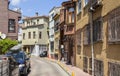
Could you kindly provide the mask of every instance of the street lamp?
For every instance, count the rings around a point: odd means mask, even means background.
[[[0,39],[5,39],[6,38],[6,34],[2,33],[2,35],[0,31]]]

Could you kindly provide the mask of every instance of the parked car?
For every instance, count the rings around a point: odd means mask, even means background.
[[[40,55],[40,57],[47,57],[47,51],[43,51]]]
[[[21,51],[17,53],[16,53],[13,54],[14,59],[15,58],[17,65],[18,63],[19,71],[19,76],[24,75],[26,76],[28,72],[30,69],[30,60],[28,56],[22,51]]]
[[[28,55],[23,51],[17,51],[19,52],[8,53],[5,55],[13,57],[14,61],[11,62],[14,62],[14,66],[18,66],[19,70],[19,76],[23,75],[26,76],[30,69],[30,59]],[[11,64],[10,63],[10,65],[11,65]],[[12,66],[12,68],[13,68],[13,67]]]

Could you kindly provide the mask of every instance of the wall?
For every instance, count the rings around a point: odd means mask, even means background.
[[[0,31],[3,33],[7,34],[8,32],[8,0],[0,0]]]
[[[102,16],[103,20],[102,19],[103,23],[102,34],[103,36],[102,41],[94,43],[94,53],[95,59],[97,59],[103,61],[104,67],[104,76],[108,76],[108,62],[119,62],[120,60],[119,49],[120,49],[119,45],[120,47],[120,44],[109,44],[108,41],[108,15],[110,11],[111,13],[111,11],[119,6],[120,6],[120,1],[118,0],[102,0],[103,6],[97,9],[96,10],[93,15],[93,18],[94,20],[98,17]],[[76,26],[76,31],[80,30],[80,29],[84,28],[84,26],[90,22],[90,18],[89,14],[87,10],[89,6],[90,5],[88,5],[84,7],[83,6],[83,1],[85,0],[82,0],[82,10],[79,14],[78,12],[77,15],[76,21],[77,19]],[[85,64],[81,62],[83,62],[83,60],[82,58],[84,57],[91,58],[91,50],[90,45],[83,45],[83,43],[81,43],[81,52],[80,54],[76,54],[76,65],[82,69],[83,69],[83,64]],[[83,31],[81,37],[81,42],[83,42]],[[76,49],[77,51],[77,47],[76,45]],[[89,68],[89,64],[88,62],[88,66]],[[77,6],[76,8],[78,8]],[[89,70],[88,68],[87,70]]]
[[[18,22],[18,17],[21,17],[21,13],[16,12],[11,10],[10,9],[8,13],[10,14],[8,15],[9,17],[7,18],[11,19],[15,19],[15,23],[16,21],[15,26],[16,26],[15,29],[15,33],[8,33],[8,37],[10,37],[16,40],[18,39],[18,31],[19,23],[18,25],[19,20]]]

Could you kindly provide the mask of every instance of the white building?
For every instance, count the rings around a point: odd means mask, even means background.
[[[55,51],[54,46],[54,19],[53,18],[56,13],[60,10],[60,7],[54,7],[50,10],[49,15],[49,57],[55,58],[54,57],[54,49]]]

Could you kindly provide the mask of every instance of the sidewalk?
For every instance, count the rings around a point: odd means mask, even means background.
[[[46,58],[46,59],[56,63],[62,67],[70,76],[92,76],[84,72],[80,69],[76,67],[71,65],[67,65],[65,62],[61,61],[53,60],[55,59]]]

